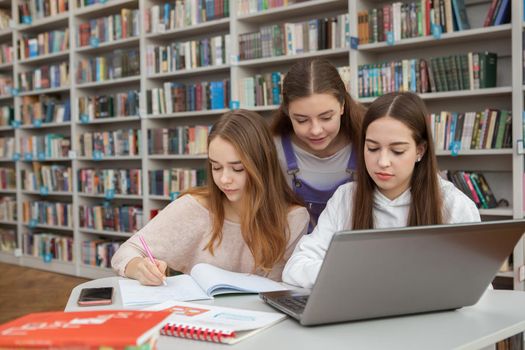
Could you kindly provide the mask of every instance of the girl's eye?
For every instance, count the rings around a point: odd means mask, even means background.
[[[371,152],[375,152],[379,149],[377,148],[368,148],[368,151]]]
[[[399,151],[393,150],[392,152],[397,155],[401,155],[406,151]]]
[[[244,170],[244,168],[238,168],[240,169],[234,168],[233,167],[233,171],[236,172],[243,172]]]
[[[306,122],[308,120],[304,119],[296,119],[296,121],[298,124],[302,124]]]
[[[214,171],[218,171],[221,170],[221,167],[212,167],[213,172]]]

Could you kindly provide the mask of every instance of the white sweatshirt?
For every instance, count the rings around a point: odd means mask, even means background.
[[[317,225],[312,233],[301,238],[283,271],[282,281],[305,288],[312,288],[320,269],[323,260],[332,237],[335,233],[351,227],[352,217],[354,182],[339,187],[327,204],[325,210],[321,213]],[[479,212],[475,204],[463,193],[451,183],[440,178],[440,183],[443,199],[443,216],[445,224],[479,222],[480,218]],[[408,213],[411,201],[410,188],[394,200],[390,200],[376,189],[374,195],[374,202],[373,215],[375,228],[403,227],[407,225]]]

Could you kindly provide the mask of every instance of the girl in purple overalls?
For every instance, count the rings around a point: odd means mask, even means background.
[[[358,144],[361,122],[365,109],[350,97],[337,69],[328,61],[321,59],[299,61],[291,67],[284,79],[282,89],[283,101],[272,121],[272,130],[282,168],[289,180],[290,185],[303,200],[311,216],[310,232],[314,227],[328,200],[340,185],[353,180],[357,155],[352,144]]]

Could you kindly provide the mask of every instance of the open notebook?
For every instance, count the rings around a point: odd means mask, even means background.
[[[167,319],[160,331],[162,335],[172,336],[197,340],[229,344],[233,344],[275,324],[284,319],[286,315],[280,313],[256,311],[210,305],[203,305],[192,303],[172,301],[168,301],[148,308],[149,311],[168,311],[172,312],[171,316]]]
[[[142,305],[156,304],[171,300],[184,301],[212,299],[214,295],[232,293],[256,293],[268,291],[278,291],[288,289],[279,283],[269,279],[257,275],[233,272],[222,269],[209,264],[202,263],[194,266],[189,275],[180,275],[167,278],[167,286],[146,286],[142,285],[136,280],[125,279],[119,280],[119,286],[123,304],[126,307]]]

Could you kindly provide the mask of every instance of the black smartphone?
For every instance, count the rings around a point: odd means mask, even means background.
[[[106,305],[111,304],[112,302],[113,291],[113,287],[102,287],[100,288],[83,288],[80,293],[78,301],[78,305],[83,306]]]

